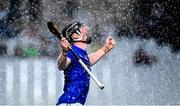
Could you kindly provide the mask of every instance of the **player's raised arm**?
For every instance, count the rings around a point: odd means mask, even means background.
[[[62,48],[62,49],[58,58],[58,66],[59,70],[65,70],[70,63],[71,62],[70,58],[67,57],[68,48],[70,44],[65,38],[63,38],[60,40],[60,44]]]
[[[116,43],[113,37],[109,36],[106,40],[106,42],[104,46],[100,49],[93,53],[89,55],[90,62],[91,66],[98,62],[101,58],[113,48],[114,48],[114,47]]]

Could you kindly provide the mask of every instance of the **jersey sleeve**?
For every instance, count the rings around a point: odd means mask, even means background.
[[[71,61],[75,61],[75,58],[72,52],[70,51],[68,51],[67,57],[71,59]]]

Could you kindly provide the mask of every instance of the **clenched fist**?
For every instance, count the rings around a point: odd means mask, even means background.
[[[68,48],[70,45],[70,44],[67,39],[63,37],[60,41],[60,44],[64,53],[65,51],[67,54]]]
[[[106,40],[104,47],[102,48],[106,54],[108,52],[113,48],[115,48],[113,47],[117,44],[116,43],[113,37],[111,36],[109,36]]]

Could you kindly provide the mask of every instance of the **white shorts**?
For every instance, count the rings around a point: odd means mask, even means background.
[[[69,105],[65,104],[67,103],[63,103],[58,106],[84,106],[82,104],[78,103],[73,103]]]

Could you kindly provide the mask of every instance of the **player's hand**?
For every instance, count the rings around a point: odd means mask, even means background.
[[[68,48],[70,45],[70,44],[67,39],[63,37],[60,41],[60,44],[62,48],[63,52],[67,53],[68,49]]]
[[[106,40],[105,46],[108,47],[109,51],[110,49],[111,51],[112,47],[113,49],[116,44],[115,39],[111,36],[109,36]]]

